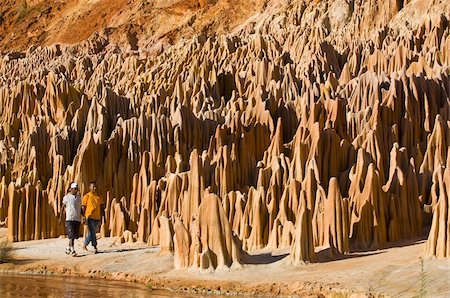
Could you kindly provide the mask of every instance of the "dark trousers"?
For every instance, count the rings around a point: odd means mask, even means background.
[[[85,246],[89,245],[89,243],[92,243],[92,245],[95,249],[97,246],[96,232],[102,221],[89,218],[87,220],[89,231],[88,235],[85,240],[84,243]]]

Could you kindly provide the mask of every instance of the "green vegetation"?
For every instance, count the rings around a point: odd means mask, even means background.
[[[385,277],[386,279],[386,275],[384,274],[380,274],[380,276],[378,279],[370,281],[369,283],[367,295],[369,298],[382,297],[381,291],[383,286],[386,282]]]
[[[424,264],[424,260],[421,256],[420,261],[420,286],[418,298],[425,298],[427,293],[426,289],[427,285],[427,275],[425,271]]]
[[[17,17],[16,21],[19,21],[28,15],[30,11],[26,0],[23,0],[19,5],[17,12]]]
[[[5,263],[11,260],[11,255],[12,249],[11,245],[8,240],[7,237],[4,237],[0,238],[0,263]]]
[[[153,287],[151,283],[147,283],[146,286],[147,290],[152,291],[153,289]]]

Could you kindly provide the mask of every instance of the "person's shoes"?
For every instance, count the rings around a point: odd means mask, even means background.
[[[85,246],[87,245],[83,245],[82,248],[84,251],[88,251],[87,247]]]
[[[70,255],[73,257],[76,257],[77,255],[75,251],[76,250],[73,250]]]
[[[94,250],[94,254],[97,254],[98,252],[97,248],[95,246]]]
[[[69,247],[65,249],[65,252],[68,256],[71,252],[71,248]]]

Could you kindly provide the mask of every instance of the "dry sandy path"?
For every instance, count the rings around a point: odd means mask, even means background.
[[[348,258],[335,261],[327,261],[325,252],[319,254],[320,263],[298,266],[289,265],[286,251],[281,250],[273,252],[257,251],[245,259],[248,264],[224,271],[202,272],[195,270],[174,270],[172,255],[160,255],[158,247],[149,247],[140,243],[115,245],[113,238],[99,239],[100,254],[81,251],[81,239],[76,244],[79,257],[69,257],[63,252],[67,244],[67,239],[53,239],[14,243],[14,263],[0,265],[0,271],[16,272],[34,274],[53,274],[90,277],[151,283],[154,288],[193,292],[208,293],[263,295],[292,295],[317,297],[323,295],[330,297],[364,297],[371,293],[394,297],[415,297],[420,289],[421,268],[420,257],[425,242],[420,240],[413,243],[402,243],[406,245],[367,253],[351,254]],[[427,297],[450,297],[450,260],[441,260],[429,259],[424,261]]]

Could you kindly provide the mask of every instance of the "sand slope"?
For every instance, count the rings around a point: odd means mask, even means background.
[[[67,0],[24,0],[18,1],[9,0],[1,2],[0,11],[0,51],[25,50],[32,45],[50,45],[54,43],[67,43],[71,44],[83,41],[96,32],[106,31],[111,34],[112,39],[123,45],[128,45],[133,48],[138,46],[142,48],[151,47],[154,42],[173,43],[183,37],[189,37],[201,33],[220,33],[227,32],[240,24],[245,20],[262,9],[265,1],[261,0],[222,0],[216,1],[182,0],[170,1],[164,0],[134,1],[124,0],[83,0],[79,1]]]
[[[95,255],[90,252],[81,252],[81,239],[77,244],[79,257],[70,257],[65,255],[66,239],[55,239],[13,243],[15,260],[13,264],[0,264],[0,271],[6,270],[36,274],[56,274],[145,282],[151,283],[153,287],[179,291],[225,293],[231,294],[244,293],[254,295],[310,295],[314,297],[322,294],[328,297],[338,297],[334,293],[340,293],[345,296],[362,297],[372,294],[390,297],[412,297],[418,295],[420,288],[420,272],[421,268],[419,256],[424,246],[424,241],[417,240],[406,243],[398,243],[399,247],[361,253],[352,253],[346,259],[327,262],[324,252],[320,263],[298,266],[287,265],[287,252],[282,250],[271,252],[262,250],[256,251],[246,258],[246,263],[240,268],[232,268],[228,270],[202,271],[189,269],[173,270],[173,255],[160,255],[159,248],[151,247],[137,243],[131,244],[113,245],[114,238],[99,239],[100,254]],[[425,264],[427,297],[448,297],[450,293],[450,260],[425,259]]]

